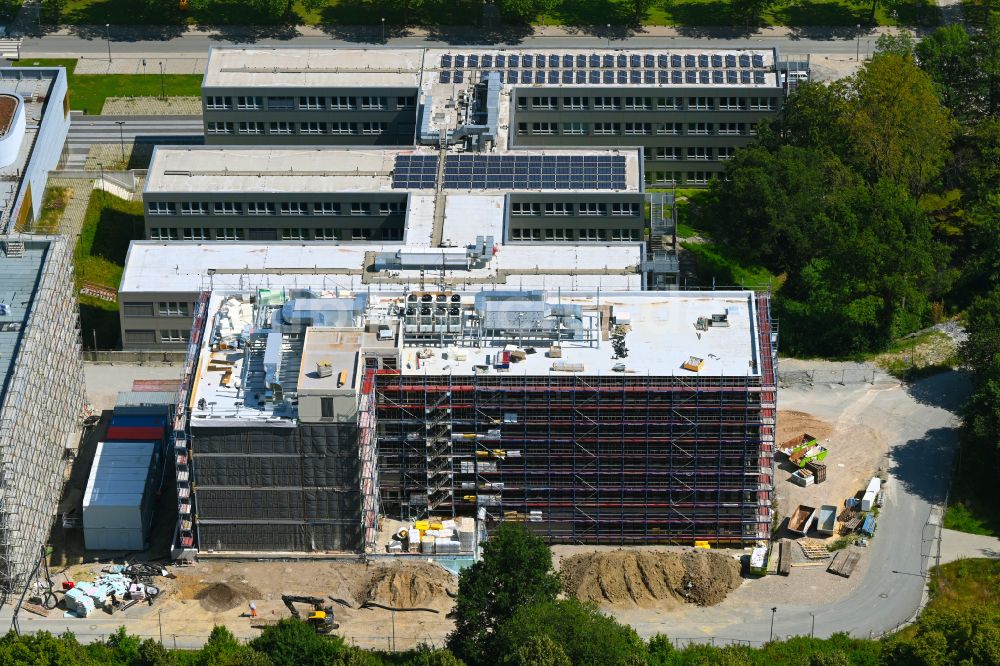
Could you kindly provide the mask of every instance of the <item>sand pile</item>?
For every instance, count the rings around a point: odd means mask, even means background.
[[[777,439],[779,444],[789,439],[808,433],[820,440],[830,438],[834,431],[833,426],[827,422],[803,412],[791,410],[778,410],[778,422]]]
[[[258,591],[242,581],[231,581],[211,584],[199,590],[194,596],[206,610],[214,612],[224,612],[245,604],[251,599],[258,599],[262,596]]]
[[[457,588],[455,578],[446,570],[436,565],[423,563],[418,564],[395,566],[380,566],[373,571],[358,602],[370,601],[396,608],[429,607],[451,602],[445,590]]]
[[[724,554],[701,551],[695,552],[658,552],[627,550],[617,550],[570,556],[562,561],[561,566],[564,588],[568,594],[584,601],[592,601],[600,604],[645,606],[672,600],[684,601],[704,606],[717,604],[741,583],[740,563]]]

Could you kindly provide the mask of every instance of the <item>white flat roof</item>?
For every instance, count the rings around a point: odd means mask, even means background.
[[[441,272],[410,270],[392,271],[395,282],[381,281],[376,273],[366,284],[362,272],[367,253],[397,251],[404,246],[397,244],[339,244],[332,242],[257,242],[132,241],[119,290],[124,293],[198,292],[203,290],[263,287],[302,287],[347,289],[398,290],[400,283],[418,284],[420,280],[431,281],[430,272],[437,278]],[[643,289],[643,276],[634,269],[642,260],[643,243],[591,244],[581,245],[541,244],[499,245],[495,256],[484,268],[446,271],[445,276],[454,280],[513,288],[551,288],[637,290]]]

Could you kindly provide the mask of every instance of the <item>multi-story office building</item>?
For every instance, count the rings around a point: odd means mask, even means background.
[[[464,145],[471,148],[642,146],[646,182],[657,186],[704,185],[736,149],[753,141],[759,123],[780,111],[787,90],[808,74],[808,62],[781,61],[776,49],[695,50],[691,49],[407,49],[224,48],[212,50],[203,86],[206,143],[215,144],[301,144]]]

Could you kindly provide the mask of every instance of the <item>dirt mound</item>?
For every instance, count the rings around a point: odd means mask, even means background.
[[[583,601],[592,601],[600,604],[645,606],[672,600],[684,601],[704,606],[717,604],[741,583],[739,562],[726,555],[709,552],[661,552],[626,550],[619,550],[569,556],[560,563],[564,586],[567,593]]]
[[[370,601],[397,608],[428,607],[450,602],[446,590],[455,588],[456,584],[453,576],[443,568],[430,564],[415,564],[399,566],[379,566],[371,574],[359,602]]]
[[[239,581],[229,581],[231,582],[213,583],[199,590],[194,596],[206,610],[214,612],[221,612],[230,610],[246,603],[251,599],[261,598],[260,592],[246,584]]]
[[[835,431],[832,425],[807,413],[791,410],[778,410],[777,435],[778,443],[808,433],[820,440],[828,439]]]

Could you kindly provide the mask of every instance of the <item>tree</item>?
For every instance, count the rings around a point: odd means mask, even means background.
[[[275,625],[266,627],[260,636],[249,643],[251,648],[268,656],[276,666],[327,666],[340,663],[348,651],[342,639],[334,635],[324,636],[318,635],[312,627],[298,619],[284,618]]]
[[[585,605],[573,598],[564,600],[547,602],[519,608],[510,620],[501,626],[498,635],[498,654],[510,654],[531,639],[536,647],[540,645],[542,637],[547,637],[554,644],[560,647],[569,661],[575,666],[636,665],[645,664],[647,654],[645,645],[634,629],[602,614],[594,604]],[[552,664],[560,663],[556,652]]]
[[[572,662],[560,645],[550,637],[544,634],[530,636],[516,645],[510,647],[510,651],[505,654],[503,663],[509,666],[572,666]]]
[[[890,54],[879,54],[850,79],[848,107],[843,117],[846,132],[854,147],[857,164],[866,172],[871,182],[881,179],[887,179],[917,194],[939,173],[948,156],[953,133],[953,122],[947,109],[942,106],[929,76],[918,68],[911,58]]]
[[[915,46],[914,53],[921,68],[932,78],[944,104],[961,120],[970,120],[978,107],[975,101],[976,87],[975,80],[978,76],[975,67],[972,43],[966,30],[959,24],[954,24],[937,29],[928,35]]]
[[[557,5],[557,0],[497,0],[497,5],[502,15],[509,20],[519,23],[530,23],[536,19],[538,15],[548,13],[554,9]]]
[[[758,26],[762,21],[764,13],[774,5],[775,0],[733,0],[730,5],[731,10],[738,19],[746,23],[748,30],[752,27]]]
[[[629,3],[633,11],[633,20],[635,25],[639,26],[643,25],[644,21],[649,10],[654,5],[654,0],[629,0]]]
[[[561,588],[558,576],[553,572],[551,552],[541,539],[533,535],[520,523],[504,522],[494,531],[484,546],[482,559],[461,572],[455,609],[456,629],[449,637],[449,647],[457,655],[470,664],[489,664],[498,653],[493,647],[493,638],[498,627],[511,618],[520,606],[554,600]]]
[[[896,34],[885,33],[879,36],[876,42],[875,54],[890,54],[902,57],[908,57],[912,56],[915,44],[913,34],[906,30],[903,30]]]
[[[828,84],[817,82],[803,82],[797,85],[794,91],[787,99],[778,118],[761,128],[761,142],[773,150],[782,145],[789,145],[804,148],[825,148],[842,157],[850,152],[849,140],[843,130],[842,119],[847,109],[847,97],[845,85],[841,82],[836,81]]]

